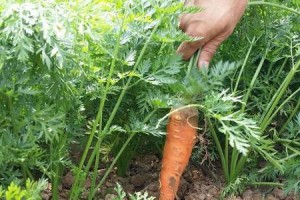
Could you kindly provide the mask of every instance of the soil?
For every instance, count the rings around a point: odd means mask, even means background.
[[[98,191],[98,195],[96,199],[103,200],[113,200],[116,196],[114,188],[118,182],[126,193],[145,192],[157,199],[159,195],[159,182],[158,184],[160,165],[160,161],[158,157],[154,155],[144,155],[133,160],[125,177],[119,177],[113,172],[102,188]],[[224,181],[221,174],[213,174],[208,170],[201,169],[192,165],[187,167],[181,179],[181,184],[177,195],[177,200],[218,200],[224,186]],[[285,195],[282,189],[278,188],[247,188],[242,194],[235,196],[227,197],[226,200],[296,200],[300,199],[294,195]],[[73,177],[71,172],[67,172],[63,178],[60,190],[60,199],[67,199],[68,193],[73,181]],[[51,184],[49,188],[43,192],[43,200],[51,200]],[[88,179],[85,184],[87,191],[90,186],[90,180]],[[100,175],[106,169],[99,170]],[[88,194],[84,194],[83,199],[87,199],[84,197]]]

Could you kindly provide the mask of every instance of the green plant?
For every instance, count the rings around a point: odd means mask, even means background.
[[[179,14],[182,9],[182,4],[171,1],[166,2],[146,1],[135,1],[133,5],[129,2],[119,2],[107,3],[110,7],[114,8],[115,15],[107,15],[112,11],[100,4],[97,12],[103,11],[99,21],[106,21],[101,18],[105,18],[109,23],[98,24],[97,26],[107,28],[99,35],[101,43],[94,41],[90,43],[90,49],[92,57],[101,51],[102,59],[95,60],[95,64],[108,67],[99,68],[100,77],[103,79],[97,87],[102,91],[96,95],[100,100],[96,117],[89,131],[89,137],[78,168],[74,169],[76,175],[74,184],[71,191],[70,198],[75,200],[80,195],[82,182],[93,165],[92,185],[89,197],[91,200],[96,193],[97,188],[101,187],[113,167],[121,157],[127,146],[138,133],[160,136],[164,131],[156,130],[154,126],[154,120],[159,113],[158,110],[171,106],[164,103],[159,104],[160,99],[142,99],[138,102],[133,99],[134,96],[148,97],[149,91],[167,91],[163,88],[168,84],[176,82],[176,74],[180,73],[181,62],[175,54],[175,49],[174,42],[189,38],[175,28],[176,21]],[[100,155],[102,154],[99,150],[101,146],[105,145],[105,141],[115,137],[112,132],[127,133],[128,137],[126,141],[122,146],[97,186],[95,181],[97,176]],[[122,116],[122,113],[126,112],[130,106],[130,113],[134,113],[134,115]],[[87,154],[92,147],[92,155],[87,159]],[[141,111],[137,107],[144,107]],[[111,98],[110,102],[106,101]]]
[[[25,188],[22,188],[17,184],[13,182],[12,181],[6,190],[3,190],[0,186],[0,198],[3,199],[1,198],[8,200],[22,200],[20,199],[37,200],[42,199],[40,192],[46,187],[47,183],[45,180],[41,180],[37,182],[32,181],[28,179],[27,179],[25,184]]]
[[[212,139],[209,150],[221,161],[229,192],[235,190],[243,180],[245,170],[251,171],[251,167],[245,167],[248,162],[255,163],[261,156],[274,165],[274,170],[289,177],[295,176],[298,170],[295,164],[298,160],[297,126],[294,119],[299,111],[299,60],[299,24],[292,22],[299,21],[299,5],[296,1],[274,2],[249,1],[250,7],[236,31],[221,47],[209,69],[197,70],[195,63],[196,56],[189,62],[184,62],[175,54],[178,44],[185,40],[196,40],[183,34],[177,27],[178,16],[185,12],[200,11],[194,8],[183,8],[182,3],[174,0],[93,1],[80,0],[75,2],[65,1],[28,1],[24,3],[7,1],[1,1],[0,34],[0,172],[2,187],[9,185],[13,180],[44,177],[51,178],[54,199],[58,199],[58,187],[64,168],[71,168],[75,175],[75,181],[71,190],[70,199],[78,199],[81,195],[84,181],[89,174],[93,178],[89,199],[93,199],[115,165],[119,168],[119,173],[123,174],[132,156],[136,153],[144,137],[159,137],[164,135],[164,124],[170,108],[184,105],[197,107],[200,112],[201,134],[205,134]],[[81,143],[84,149],[80,163],[71,163],[68,157],[70,146],[74,143]],[[249,184],[269,184],[278,185],[276,175],[271,178],[249,180]],[[107,167],[105,172],[97,183],[99,165]],[[290,182],[288,192],[298,187],[296,178],[294,182]],[[223,62],[219,60],[230,60],[234,62]],[[281,170],[283,165],[288,167]]]
[[[278,4],[263,2],[250,2],[249,5],[261,5],[263,6],[249,9],[241,24],[241,29],[238,28],[236,33],[228,43],[229,48],[238,38],[241,47],[238,52],[234,52],[226,50],[227,43],[221,49],[222,58],[224,59],[224,54],[231,58],[233,57],[238,58],[244,52],[243,64],[239,71],[232,77],[231,84],[234,94],[243,95],[241,108],[238,113],[244,113],[250,116],[257,121],[257,126],[262,138],[266,140],[266,146],[260,146],[266,149],[263,151],[257,151],[256,147],[251,145],[251,152],[259,153],[273,165],[272,169],[280,174],[294,170],[287,162],[291,155],[287,154],[282,154],[282,149],[278,147],[278,134],[285,132],[288,134],[292,134],[287,126],[295,115],[299,110],[299,82],[296,77],[299,75],[299,41],[296,36],[299,31],[299,25],[290,23],[288,19],[299,19],[299,13],[295,10]],[[228,151],[226,140],[222,150],[218,150],[221,156],[223,152],[225,163],[225,175],[228,171],[229,181],[229,185],[233,184],[238,177],[241,176],[245,168],[245,164],[251,162],[256,163],[258,158],[257,154],[252,154],[240,155],[235,149]],[[263,185],[284,186],[277,182],[275,177],[267,179],[259,179],[260,181],[247,182],[246,184]],[[281,9],[279,13],[277,9],[264,9],[270,5]],[[291,142],[286,135],[282,137],[288,140],[287,141]],[[254,25],[259,21],[261,21],[260,25]],[[229,163],[226,162],[227,158],[231,159]],[[229,56],[226,51],[231,52]],[[240,37],[243,33],[245,37]],[[259,175],[264,177],[263,173]]]
[[[1,147],[0,160],[2,184],[7,186],[14,178],[23,179],[41,177],[45,176],[52,177],[53,193],[53,199],[57,198],[59,180],[62,172],[61,167],[70,165],[67,154],[70,141],[79,131],[74,131],[82,126],[81,113],[77,111],[81,103],[78,97],[81,89],[76,89],[80,82],[76,77],[80,70],[78,63],[80,58],[78,41],[73,37],[77,34],[76,15],[68,10],[66,4],[51,2],[19,3],[5,2],[6,9],[1,13],[0,22],[0,47],[1,51],[0,58],[0,116],[0,141]],[[73,24],[66,20],[75,19]]]
[[[147,192],[142,193],[140,192],[136,192],[133,194],[129,194],[129,199],[132,200],[154,200],[155,198],[150,196],[149,197]],[[116,190],[117,196],[114,200],[122,200],[126,197],[126,193],[123,190],[121,185],[117,183],[115,189],[114,187],[115,192]]]

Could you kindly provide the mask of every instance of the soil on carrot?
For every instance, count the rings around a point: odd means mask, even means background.
[[[159,172],[161,163],[158,157],[154,155],[144,155],[133,160],[128,171],[127,172],[125,177],[118,177],[115,172],[111,175],[104,185],[98,192],[97,200],[112,200],[117,197],[114,188],[118,182],[121,185],[126,193],[142,192],[146,192],[151,196],[158,198],[159,194]],[[215,174],[219,171],[213,173],[206,169],[201,169],[193,165],[189,165],[185,171],[181,179],[181,183],[178,192],[177,200],[218,200],[224,185],[224,180],[220,174]],[[285,195],[282,189],[276,188],[247,188],[242,194],[235,196],[226,198],[226,200],[296,200],[300,199],[294,195]],[[60,199],[63,200],[68,199],[68,192],[72,185],[73,179],[71,172],[67,172],[62,179],[62,184],[60,190]],[[51,200],[51,187],[49,184],[49,188],[43,192],[43,200]],[[90,180],[88,179],[85,184],[85,187],[87,191],[85,195],[83,195],[82,199],[86,199],[90,185]],[[103,173],[105,169],[99,170],[99,174]]]

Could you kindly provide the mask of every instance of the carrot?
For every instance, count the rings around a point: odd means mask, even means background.
[[[167,131],[166,140],[164,147],[163,154],[161,171],[160,176],[160,200],[174,200],[179,186],[181,176],[189,161],[196,139],[197,135],[198,117],[198,113],[197,109],[193,108],[184,108],[186,109],[179,110],[175,112],[170,115],[169,120],[167,127]]]

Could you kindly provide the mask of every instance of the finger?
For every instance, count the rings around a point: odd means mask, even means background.
[[[180,29],[184,32],[185,32],[188,26],[190,21],[194,18],[196,18],[192,15],[194,14],[183,14],[185,15],[181,15],[179,18],[179,27],[178,25],[179,29]]]
[[[184,14],[180,16],[179,17],[179,27],[178,25],[179,29],[180,29],[185,32],[186,27],[189,21],[195,17],[191,16],[194,14],[192,13],[187,13],[185,14]],[[194,0],[185,0],[184,3],[184,7],[188,7],[195,6]]]
[[[225,39],[220,38],[216,38],[212,40],[211,40],[205,44],[202,48],[199,58],[198,62],[198,66],[199,68],[204,67],[208,67],[209,64],[211,60],[215,54],[215,53],[217,49],[224,40]]]
[[[184,42],[179,46],[177,50],[177,54],[181,55],[184,60],[188,60],[202,45],[202,42],[201,41],[197,41],[195,42]]]
[[[210,40],[210,33],[213,31],[206,30],[207,28],[207,26],[205,26],[205,23],[200,21],[193,21],[195,22],[190,22],[188,29],[186,30],[186,34],[192,37],[203,37],[203,38],[197,41],[191,42],[184,42],[181,44],[177,50],[177,53],[181,55],[184,60],[186,60],[190,58],[198,49],[208,41]]]

